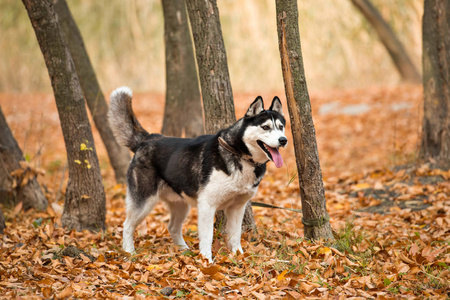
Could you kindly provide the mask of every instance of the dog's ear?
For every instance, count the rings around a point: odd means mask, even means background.
[[[247,111],[245,115],[245,117],[252,117],[258,114],[263,111],[264,111],[264,105],[263,100],[261,96],[258,96],[250,106]]]
[[[277,112],[283,116],[284,116],[282,108],[282,105],[280,99],[276,96],[275,96],[269,109],[270,111],[274,111]]]

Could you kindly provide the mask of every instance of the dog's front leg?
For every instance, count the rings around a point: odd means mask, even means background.
[[[208,199],[203,199],[204,201],[199,200],[198,207],[198,231],[200,243],[200,254],[207,258],[210,263],[212,263],[212,247],[214,223],[214,217],[216,209],[215,207],[211,207],[207,200]]]
[[[241,230],[243,218],[245,211],[245,203],[240,206],[231,206],[225,209],[225,213],[227,220],[226,226],[227,240],[227,245],[231,250],[234,254],[238,251],[243,254],[244,252],[241,246]]]

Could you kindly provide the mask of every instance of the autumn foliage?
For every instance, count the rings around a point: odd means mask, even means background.
[[[136,232],[136,255],[131,256],[121,250],[122,224],[125,218],[125,186],[114,184],[114,175],[108,164],[105,150],[99,145],[99,156],[107,199],[106,231],[97,233],[69,231],[62,228],[60,221],[67,175],[63,142],[52,97],[45,95],[22,96],[0,95],[0,102],[12,130],[24,150],[30,170],[45,170],[46,174],[39,177],[50,203],[46,212],[22,211],[20,205],[11,208],[3,207],[7,226],[0,243],[0,296],[6,298],[110,298],[119,299],[162,298],[299,299],[303,298],[332,299],[392,299],[397,298],[444,299],[449,296],[450,262],[450,172],[432,169],[417,160],[422,90],[413,86],[313,93],[311,99],[331,225],[336,240],[331,243],[312,243],[304,240],[300,214],[292,211],[254,207],[258,234],[246,233],[242,237],[243,254],[233,256],[225,246],[224,237],[217,233],[213,247],[214,265],[199,257],[195,208],[190,214],[184,228],[185,239],[192,249],[183,252],[173,245],[166,227],[170,218],[163,205],[158,205]],[[277,169],[271,164],[254,200],[289,208],[300,208],[299,187],[295,175],[295,160],[292,144],[283,152],[287,168]],[[138,94],[135,101],[135,110],[144,127],[153,132],[161,128],[164,97],[160,95]],[[237,95],[236,100],[237,115],[242,115],[253,95]],[[27,108],[18,115],[18,106]],[[96,143],[100,138],[95,131]]]

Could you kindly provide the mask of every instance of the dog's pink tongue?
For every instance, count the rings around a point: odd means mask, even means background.
[[[279,153],[278,149],[269,147],[266,148],[270,151],[270,152],[272,156],[274,162],[277,168],[279,168],[283,166],[283,160],[280,153]]]

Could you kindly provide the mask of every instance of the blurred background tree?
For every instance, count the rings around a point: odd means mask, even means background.
[[[204,134],[203,113],[201,97],[196,65],[194,54],[194,47],[190,32],[188,17],[184,0],[162,0],[164,15],[164,34],[165,50],[166,84],[167,88],[163,124],[161,131],[162,134],[171,136],[192,138]],[[152,81],[151,77],[148,81]]]
[[[422,133],[421,153],[423,157],[430,161],[435,165],[444,169],[450,168],[450,1],[446,0],[427,0],[424,2],[425,10],[423,21],[423,66],[424,74],[423,78],[424,96],[424,112]]]
[[[398,38],[396,34],[391,27],[384,19],[376,7],[372,4],[370,0],[350,0],[360,11],[371,25],[379,37],[380,41],[384,45],[399,73],[402,79],[406,82],[414,83],[416,84],[421,82],[421,76],[416,67],[411,60],[408,54],[408,52]]]
[[[100,1],[69,0],[68,4],[84,38],[86,46],[98,78],[105,93],[123,84],[132,86],[134,90],[165,93],[164,26],[161,0],[134,0],[130,1],[112,0],[106,5]],[[401,79],[386,51],[372,27],[349,1],[316,0],[302,2],[299,6],[299,25],[302,35],[303,53],[308,84],[311,90],[327,88],[360,87],[379,85],[397,85]],[[222,0],[218,2],[233,91],[245,92],[278,91],[283,84],[279,62],[276,26],[273,16],[275,12],[275,1],[249,0],[243,2]],[[41,56],[21,3],[13,0],[2,0],[0,4],[0,44],[2,51],[0,58],[0,92],[50,91],[50,86],[43,59],[37,59]],[[421,20],[423,12],[423,0],[371,0],[384,18],[398,35],[399,39],[407,49],[413,63],[421,67]]]

